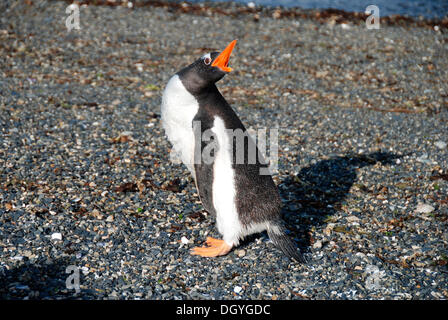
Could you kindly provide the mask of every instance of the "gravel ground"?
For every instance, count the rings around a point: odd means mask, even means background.
[[[85,298],[89,299],[448,299],[448,156],[448,53],[447,31],[407,25],[382,25],[379,30],[368,30],[361,24],[340,24],[330,19],[327,23],[311,19],[268,16],[209,14],[184,13],[164,7],[127,8],[89,5],[80,9],[81,30],[65,30],[66,2],[26,1],[2,1],[0,8],[0,298],[9,299]],[[160,125],[161,90],[172,74],[207,51],[221,49],[236,37],[239,41],[230,62],[235,70],[218,84],[245,124],[253,128],[279,128],[279,168],[274,177],[284,202],[284,216],[291,234],[310,261],[305,265],[292,264],[262,233],[252,237],[228,255],[212,260],[189,255],[189,249],[204,242],[207,235],[218,236],[213,219],[202,210],[193,182],[185,167],[169,161],[170,146]],[[80,292],[66,288],[67,266],[80,268]]]

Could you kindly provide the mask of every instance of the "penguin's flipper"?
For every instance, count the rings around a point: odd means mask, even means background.
[[[210,237],[208,237],[206,242],[209,247],[196,247],[191,250],[191,254],[195,255],[199,255],[203,257],[215,257],[225,255],[231,251],[232,247],[232,246],[227,244],[224,240],[215,239]]]
[[[195,182],[199,197],[204,208],[207,212],[213,215],[217,215],[213,203],[213,194],[211,189],[209,186],[213,185],[213,164],[194,164],[195,174],[195,178],[196,176]]]
[[[200,139],[200,141],[195,141],[194,165],[196,186],[200,199],[205,210],[212,215],[217,215],[213,204],[213,191],[211,187],[213,185],[214,173],[214,163],[203,158],[205,153],[204,150],[208,145],[204,139]],[[200,110],[193,120],[192,126],[194,131],[200,130],[200,137],[203,137],[204,131],[210,129],[212,125],[211,120],[204,116]],[[215,152],[217,152],[219,147],[216,141],[213,141],[213,144],[210,144]],[[198,148],[200,152],[196,152]]]

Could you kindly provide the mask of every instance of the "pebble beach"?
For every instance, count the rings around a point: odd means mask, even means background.
[[[363,15],[348,15],[339,11],[252,8],[234,4],[168,4],[156,0],[153,5],[122,4],[92,5],[89,1],[79,2],[80,29],[66,29],[67,7],[71,2],[32,0],[0,2],[0,299],[257,299],[268,300],[313,299],[448,299],[448,21],[425,21],[396,17],[382,19],[379,29],[367,29]],[[203,210],[193,180],[185,166],[170,160],[171,147],[160,123],[161,94],[170,76],[207,52],[222,50],[232,39],[239,39],[229,63],[234,70],[216,85],[248,128],[278,129],[278,169],[273,176],[283,202],[283,216],[290,234],[309,262],[300,265],[287,259],[263,233],[251,236],[226,256],[210,259],[190,255],[191,247],[203,245],[207,236],[219,237],[213,217]],[[79,291],[67,286],[68,267],[79,269]]]

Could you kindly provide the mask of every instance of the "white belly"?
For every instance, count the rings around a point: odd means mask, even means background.
[[[243,231],[238,216],[235,200],[236,193],[234,171],[232,167],[232,142],[225,130],[225,126],[223,121],[220,117],[215,117],[212,130],[215,134],[218,140],[219,148],[215,158],[214,164],[213,197],[213,202],[216,213],[216,219],[218,231],[222,234],[225,241],[230,245],[237,246],[242,235]]]
[[[174,75],[169,81],[164,91],[162,98],[161,113],[162,125],[169,140],[172,144],[175,151],[180,157],[183,162],[194,176],[194,135],[192,127],[192,121],[199,108],[198,102],[191,93],[186,90],[178,76]]]

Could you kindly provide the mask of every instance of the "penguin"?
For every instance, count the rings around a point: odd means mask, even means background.
[[[226,255],[246,236],[265,231],[274,244],[288,257],[302,263],[307,262],[287,234],[281,215],[281,200],[276,186],[270,174],[261,174],[261,169],[269,167],[238,116],[217,88],[216,83],[233,70],[229,65],[230,56],[237,41],[233,40],[222,52],[213,52],[205,54],[188,66],[183,68],[169,79],[162,96],[161,111],[161,119],[164,130],[175,151],[193,176],[200,200],[205,210],[216,218],[216,226],[223,239],[207,237],[205,246],[192,248],[191,254],[206,257],[214,257]],[[245,154],[241,157],[238,153],[234,132],[244,133],[243,149]],[[250,161],[250,150],[255,150],[255,161]]]

